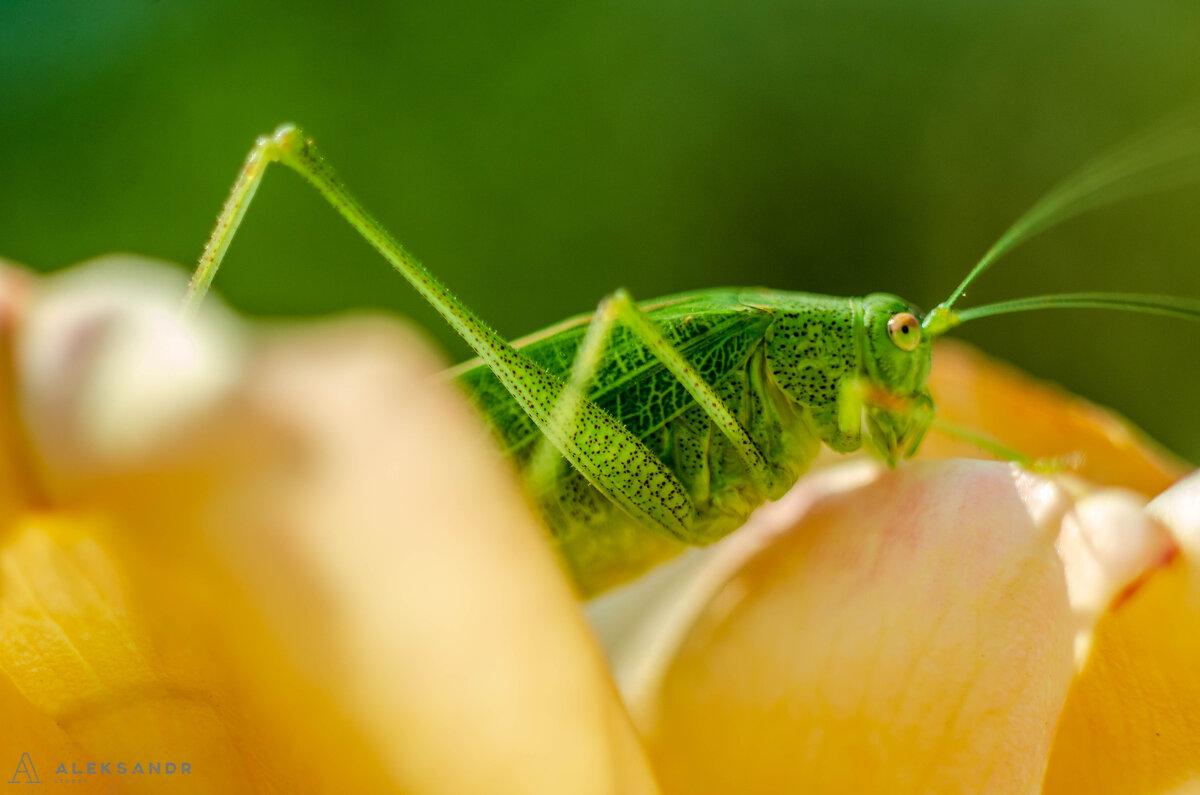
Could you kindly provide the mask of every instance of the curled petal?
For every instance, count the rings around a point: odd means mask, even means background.
[[[87,474],[93,468],[109,468],[166,446],[229,393],[241,375],[242,355],[240,330],[215,301],[206,304],[198,319],[182,315],[179,297],[187,286],[183,273],[160,263],[126,256],[111,256],[78,266],[38,282],[24,320],[17,351],[23,419],[35,449],[52,480]]]
[[[1185,478],[1152,501],[1148,507],[1149,513],[1169,528],[1173,537],[1190,561],[1200,561],[1200,470]]]
[[[1076,662],[1082,667],[1090,651],[1093,629],[1104,613],[1119,602],[1176,553],[1177,546],[1170,533],[1144,510],[1144,502],[1136,493],[1109,489],[1082,496],[1065,517],[1058,541],[1059,554],[1064,563],[1070,603],[1078,617],[1080,629],[1076,639]]]
[[[1095,629],[1091,653],[1070,691],[1056,735],[1045,782],[1045,793],[1159,793],[1200,781],[1200,677],[1195,676],[1200,659],[1200,604],[1196,589],[1198,559],[1195,554],[1195,533],[1200,524],[1200,479],[1193,474],[1150,503],[1147,511],[1166,527],[1181,550],[1104,615]]]

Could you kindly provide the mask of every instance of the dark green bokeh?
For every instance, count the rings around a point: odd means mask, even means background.
[[[599,3],[249,4],[241,0],[119,0],[93,5],[64,0],[6,0],[0,6],[0,255],[47,270],[117,249],[192,263],[252,138],[287,119],[305,124],[366,204],[476,311],[512,337],[584,310],[619,285],[641,298],[708,286],[746,284],[838,294],[891,290],[927,307],[942,299],[1005,226],[1059,178],[1132,133],[1200,99],[1200,5],[1192,0],[1097,3],[1092,0],[674,2],[667,0]],[[1172,449],[1200,461],[1199,328],[1175,321],[1098,313],[1037,313],[981,322],[960,334],[999,356],[1125,413]],[[293,175],[269,176],[216,284],[233,306],[253,315],[304,315],[380,306],[413,317],[460,359],[466,351],[434,314]],[[1199,186],[1134,200],[1073,221],[1023,246],[972,290],[967,303],[1055,290],[1130,290],[1200,296]]]

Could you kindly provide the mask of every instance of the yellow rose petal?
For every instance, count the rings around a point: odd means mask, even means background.
[[[1052,385],[1031,377],[958,341],[940,340],[935,351],[929,385],[937,406],[939,419],[996,440],[1031,459],[1063,459],[1075,472],[1095,485],[1126,487],[1149,497],[1158,494],[1186,472],[1188,468],[1116,414]],[[978,447],[933,428],[921,448],[921,458],[991,457]]]
[[[633,793],[655,790],[641,749],[549,545],[481,427],[446,382],[409,387],[418,374],[436,379],[433,359],[414,356],[411,341],[388,324],[368,323],[325,328],[293,337],[266,355],[255,397],[299,431],[301,463],[273,505],[283,508],[272,515],[277,530],[246,550],[254,566],[269,567],[284,549],[287,563],[258,582],[282,625],[306,635],[293,637],[333,695],[344,705],[408,792]]]
[[[99,782],[133,792],[156,792],[165,786],[163,775],[177,791],[212,791],[221,786],[264,786],[279,772],[255,762],[256,751],[240,745],[236,733],[246,727],[241,705],[222,705],[222,650],[210,647],[205,655],[192,657],[187,672],[164,667],[155,647],[168,633],[157,630],[152,612],[130,603],[137,594],[104,540],[110,531],[96,520],[74,516],[30,515],[12,531],[0,557],[3,596],[0,602],[0,672],[29,705],[58,725],[71,744],[39,743],[35,737],[10,734],[6,745],[29,755],[43,777],[77,779],[73,772],[92,760],[110,770]],[[194,612],[183,613],[188,605],[175,601],[177,625],[194,627]],[[138,775],[138,764],[148,772]]]
[[[1098,624],[1088,663],[1071,689],[1055,741],[1046,780],[1046,793],[1156,793],[1200,774],[1200,686],[1195,675],[1200,662],[1200,613],[1189,599],[1188,564],[1181,558],[1151,578]]]
[[[691,629],[660,687],[655,709],[637,711],[659,717],[646,728],[653,760],[666,793],[870,792],[905,791],[1034,792],[1041,779],[1054,723],[1073,673],[1072,643],[1075,627],[1053,538],[1069,501],[1052,483],[1000,464],[960,461],[909,466],[882,475],[869,485],[820,500],[785,533],[756,555],[720,590]]]
[[[158,370],[140,367],[135,337],[123,339],[119,373],[139,373],[139,379],[108,378],[102,390],[91,389],[88,355],[59,358],[26,392],[25,415],[46,411],[37,394],[59,395],[60,423],[40,422],[31,437],[49,504],[16,514],[0,532],[0,704],[22,734],[5,736],[4,752],[28,752],[41,773],[59,763],[188,763],[189,772],[168,782],[177,791],[627,793],[656,791],[643,754],[543,535],[491,441],[420,343],[393,323],[373,322],[294,330],[251,344],[251,366],[240,381],[180,415],[153,402],[171,397],[169,386],[138,383]],[[164,791],[163,777],[86,779],[121,791]],[[145,414],[149,429],[122,429],[120,455],[111,455],[111,416],[135,423]],[[103,395],[104,413],[88,412],[86,395]],[[126,303],[101,301],[105,312],[122,313]],[[123,387],[138,410],[124,415]],[[91,350],[104,352],[103,328]]]
[[[1200,606],[1196,596],[1197,561],[1189,552],[1196,547],[1189,537],[1200,524],[1200,516],[1195,514],[1200,478],[1193,476],[1156,499],[1149,508],[1179,537],[1184,554],[1178,555],[1165,567],[1149,575],[1127,598],[1118,602],[1099,622],[1086,666],[1072,686],[1056,733],[1044,792],[1136,795],[1169,791],[1200,778]]]

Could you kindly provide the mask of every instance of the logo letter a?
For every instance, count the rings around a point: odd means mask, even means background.
[[[12,784],[19,783],[39,783],[38,777],[30,756],[27,752],[22,754],[12,780],[8,783]],[[23,775],[26,780],[23,782],[18,779]]]

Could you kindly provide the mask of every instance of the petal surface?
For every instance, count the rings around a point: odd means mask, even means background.
[[[1153,793],[1188,790],[1200,785],[1200,659],[1200,607],[1195,546],[1200,520],[1200,477],[1192,475],[1155,499],[1147,509],[1173,534],[1182,552],[1171,557],[1159,570],[1152,572],[1100,619],[1087,663],[1073,684],[1056,735],[1045,784],[1045,793]]]
[[[652,757],[666,792],[889,791],[1037,792],[1055,723],[1073,673],[1072,650],[1075,624],[1053,539],[1069,501],[1056,485],[1001,464],[956,461],[914,465],[881,474],[867,485],[817,499],[744,564],[714,596],[688,632],[645,714]]]

